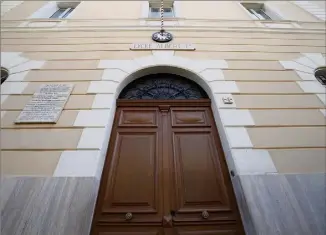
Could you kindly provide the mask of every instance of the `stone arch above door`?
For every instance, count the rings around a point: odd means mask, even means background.
[[[234,81],[227,81],[224,79],[223,70],[228,68],[228,63],[224,60],[195,60],[174,55],[174,51],[153,51],[151,56],[141,57],[129,60],[101,60],[98,65],[98,69],[104,69],[101,81],[92,81],[87,92],[89,94],[96,94],[93,107],[99,108],[104,105],[110,108],[110,115],[107,126],[103,131],[105,136],[101,142],[105,145],[109,140],[112,125],[116,106],[115,102],[121,92],[128,84],[137,79],[152,74],[165,73],[178,75],[196,82],[207,94],[210,99],[215,122],[218,129],[221,140],[227,161],[229,170],[237,174],[237,167],[231,148],[247,148],[251,149],[253,147],[249,136],[246,129],[242,126],[232,127],[228,127],[224,124],[225,120],[221,118],[220,112],[231,109],[237,111],[235,102],[229,103],[224,103],[222,99],[226,97],[232,99],[232,93],[238,93],[239,90]],[[248,119],[247,111],[238,112],[238,118]],[[101,148],[101,159],[104,159],[106,152],[106,148]],[[102,170],[98,170],[98,176],[100,176]],[[88,138],[97,138],[94,136]],[[101,165],[98,169],[102,169]]]
[[[102,173],[104,160],[107,152],[107,144],[110,140],[111,130],[115,114],[116,106],[116,100],[123,89],[134,80],[151,74],[164,73],[179,75],[196,82],[206,93],[209,97],[211,101],[211,106],[215,123],[217,127],[229,171],[234,176],[241,172],[239,162],[232,150],[235,148],[243,148],[248,149],[249,154],[261,155],[261,152],[254,152],[252,143],[246,129],[242,124],[234,127],[228,127],[225,121],[225,117],[220,116],[227,111],[236,111],[238,119],[253,122],[248,110],[238,110],[232,96],[232,93],[240,93],[235,81],[226,81],[224,77],[223,70],[228,68],[228,63],[224,60],[197,60],[173,55],[175,51],[152,51],[152,56],[141,57],[129,60],[101,60],[98,65],[98,69],[103,69],[103,73],[101,81],[91,81],[87,94],[96,94],[93,107],[99,108],[103,107],[110,108],[109,120],[103,132],[101,139],[102,147],[100,153],[97,175],[98,180]],[[98,138],[98,134],[89,135],[85,139],[94,139]],[[242,191],[238,189],[234,189],[237,197],[241,197]],[[234,102],[226,103],[222,100],[229,97]],[[271,158],[268,156],[263,157]]]
[[[222,70],[228,68],[228,66],[225,60],[194,60],[187,58],[176,56],[174,56],[174,51],[153,51],[153,55],[144,57],[140,57],[132,60],[101,60],[98,66],[101,69],[105,69],[102,77],[102,81],[114,81],[116,89],[115,92],[115,99],[125,86],[134,80],[143,76],[155,73],[169,73],[182,76],[194,81],[204,89],[211,99],[216,88],[217,90],[221,83],[227,83],[227,86],[232,87],[233,90],[238,91],[234,82],[224,81],[224,76]],[[88,92],[91,93],[95,90],[97,83],[100,84],[101,82],[92,82],[92,83]]]

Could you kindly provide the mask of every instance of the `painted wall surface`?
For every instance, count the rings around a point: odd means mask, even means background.
[[[7,13],[12,9],[21,4],[22,3],[24,2],[22,1],[1,1],[1,16],[2,16]]]
[[[16,20],[25,19],[29,17],[32,14],[47,3],[49,1],[21,1],[22,3],[17,5],[13,8],[12,8],[1,17],[2,20]],[[8,4],[9,1],[2,1],[1,6],[4,4],[4,5]]]
[[[308,12],[292,3],[288,1],[266,1],[266,3],[265,4],[276,12],[279,12],[280,16],[285,20],[302,21],[316,21],[316,17],[315,17]]]
[[[242,7],[235,2],[229,1],[181,1],[180,3],[181,13],[181,17],[189,18],[202,19],[227,19],[232,20],[236,19],[243,20],[250,20],[250,17],[245,11]]]
[[[50,234],[87,234],[91,217],[115,108],[115,100],[119,91],[131,80],[132,74],[141,74],[140,70],[146,67],[165,66],[165,72],[181,73],[178,66],[189,72],[182,74],[195,80],[207,90],[213,102],[213,110],[226,153],[230,170],[235,170],[234,186],[238,198],[245,197],[238,202],[249,232],[251,222],[253,231],[247,234],[276,234],[274,228],[278,228],[284,234],[324,234],[326,227],[318,218],[322,218],[324,193],[322,179],[326,171],[325,153],[326,149],[326,89],[314,78],[313,69],[325,64],[325,23],[296,5],[288,2],[266,2],[268,6],[278,8],[290,21],[269,22],[252,20],[237,2],[197,1],[180,2],[179,7],[181,18],[176,26],[167,28],[174,36],[173,43],[195,43],[196,51],[133,51],[129,49],[131,43],[151,42],[151,34],[160,28],[145,21],[140,19],[143,5],[141,1],[129,2],[119,1],[85,1],[79,4],[71,18],[62,20],[32,19],[27,18],[47,2],[25,1],[4,14],[2,18],[1,37],[1,65],[9,69],[11,75],[1,86],[1,172],[6,179],[2,205],[6,215],[2,222],[4,234],[24,233],[36,234],[40,231],[46,231]],[[28,124],[16,125],[14,121],[40,85],[51,83],[73,83],[74,88],[57,123],[53,124]],[[235,104],[225,105],[221,100],[225,95],[233,97]],[[60,208],[54,214],[52,206],[64,203],[73,205]],[[12,208],[23,212],[13,222]],[[301,201],[309,201],[309,207],[302,205]],[[291,207],[286,214],[282,209],[286,206]],[[41,201],[45,202],[42,208],[36,205]],[[38,192],[38,197],[28,196]],[[307,223],[303,223],[301,218],[306,218]],[[13,19],[25,19],[20,22]],[[155,68],[146,72],[154,72]]]
[[[321,9],[325,9],[326,5],[325,1],[311,1],[312,3],[318,5]]]
[[[79,4],[71,19],[136,19],[141,17],[141,11],[142,1],[84,1]]]

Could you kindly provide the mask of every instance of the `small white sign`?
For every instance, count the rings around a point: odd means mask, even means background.
[[[135,43],[130,46],[131,51],[132,50],[195,50],[195,46],[192,44],[180,43],[182,44],[168,43]]]
[[[233,99],[230,97],[222,97],[223,103],[226,104],[233,104]]]
[[[41,86],[39,90],[35,93],[30,101],[26,105],[14,123],[56,123],[59,118],[62,111],[71,93],[73,88],[73,84],[46,84]]]

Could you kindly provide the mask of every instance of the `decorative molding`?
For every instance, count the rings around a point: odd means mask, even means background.
[[[13,74],[12,74],[8,77],[7,81],[17,81],[15,82],[20,81],[24,81],[25,77],[28,73],[30,71],[23,71],[25,72],[21,72]]]
[[[221,119],[224,125],[227,126],[254,126],[255,124],[253,119],[249,110],[241,109],[220,109],[220,113]]]
[[[317,94],[318,97],[321,101],[321,103],[322,101],[325,106],[326,104],[326,94]]]
[[[253,20],[258,21],[257,17],[256,17],[247,10],[240,2],[236,2],[236,3],[242,10],[243,11],[250,17],[248,18],[251,18]]]
[[[175,18],[180,18],[182,17],[182,13],[181,8],[182,10],[181,5],[181,1],[174,1],[173,5]]]
[[[152,53],[155,57],[162,57],[166,58],[174,56],[174,52],[175,52],[174,50],[166,51],[159,51],[153,50]]]
[[[7,111],[1,111],[1,120],[3,118],[6,112]]]
[[[11,82],[25,81],[24,80],[24,79],[28,72],[33,69],[39,69],[44,65],[46,61],[41,61],[31,60],[27,58],[21,56],[22,52],[1,52],[1,67],[7,68],[9,72],[9,76],[7,80],[2,84],[1,88],[1,92],[4,94],[11,94],[12,88],[11,89],[12,85]],[[25,83],[24,83],[16,85],[19,87],[23,87]],[[15,88],[16,90],[18,89],[19,91],[19,88]]]
[[[298,81],[296,82],[305,93],[322,93],[320,94],[326,93],[326,88],[317,81]]]
[[[71,1],[67,0],[69,1],[56,1],[56,3],[59,9],[60,8],[75,8],[79,5],[81,1],[75,1],[77,0]]]
[[[42,18],[48,18],[52,16],[59,8],[56,2],[57,1],[49,1],[51,2],[47,2],[46,4],[31,15],[28,17],[29,19]]]
[[[112,108],[115,101],[115,99],[114,94],[96,94],[92,105],[92,109],[110,109]]]
[[[231,149],[234,148],[252,148],[253,146],[246,128],[242,127],[227,127],[225,128],[226,132],[226,135]],[[234,156],[232,156],[233,160],[234,162]]]
[[[141,18],[148,18],[149,14],[149,1],[142,1],[141,10]]]
[[[291,2],[308,12],[317,18],[324,21],[326,20],[326,12],[324,8],[323,10],[320,6],[316,5],[311,1],[293,1]]]
[[[99,150],[102,148],[105,135],[105,128],[85,128],[83,131],[78,144],[77,149],[95,149]]]
[[[282,66],[286,69],[294,70],[297,74],[303,81],[297,81],[297,83],[305,93],[326,93],[326,90],[324,86],[316,79],[314,75],[314,71],[317,67],[324,66],[326,63],[326,58],[320,53],[302,53],[301,52],[302,56],[296,59],[294,59],[290,61],[279,61]]]
[[[209,83],[213,92],[213,93],[217,94],[218,93],[226,94],[231,93],[238,93],[240,92],[238,86],[237,88],[236,82],[232,81],[213,81]]]
[[[273,173],[277,173],[277,170],[269,153],[267,150],[247,149],[233,149],[232,151],[234,158],[235,163],[235,167],[237,175],[245,175]]]
[[[117,87],[117,83],[113,81],[91,81],[87,91],[87,94],[92,94],[109,93],[115,93]]]
[[[84,127],[102,127],[106,126],[107,122],[109,118],[109,109],[93,109],[91,110],[80,110],[78,113],[74,123],[73,126]]]
[[[273,19],[273,15],[275,17],[274,19],[275,21],[278,17],[279,20],[286,20],[286,16],[275,6],[271,6],[267,0],[264,4],[267,11],[266,13],[268,14],[272,14],[271,15]]]
[[[153,50],[153,56],[142,57],[132,60],[101,60],[97,68],[106,69],[119,69],[129,74],[133,73],[143,68],[147,65],[158,66],[182,67],[187,70],[197,73],[199,73],[207,69],[218,69],[229,68],[225,60],[191,60],[183,57],[173,56],[173,51],[167,51],[169,52],[163,51],[161,52]]]
[[[113,101],[117,98],[123,88],[135,79],[154,73],[170,73],[183,76],[195,81],[204,89],[211,98],[212,102],[212,108],[217,127],[218,127],[222,143],[230,170],[235,169],[234,158],[230,149],[238,148],[251,149],[253,145],[247,132],[244,126],[253,126],[254,122],[248,110],[237,110],[235,100],[234,102],[231,92],[240,92],[234,81],[224,81],[223,69],[228,68],[228,63],[224,60],[194,60],[174,55],[174,51],[163,51],[153,50],[151,56],[140,57],[132,60],[101,60],[97,67],[105,70],[102,78],[106,81],[92,81],[88,92],[96,93],[96,101],[94,101],[93,108],[98,107],[103,107],[104,101],[106,99]],[[107,124],[106,129],[111,130],[115,110],[110,108],[110,113],[111,121]],[[101,143],[105,147],[110,137],[110,131],[105,131],[105,142]],[[222,102],[225,98],[230,98],[231,102]],[[105,150],[101,149],[103,158],[101,161],[105,158]],[[100,82],[111,82],[111,84],[104,85]],[[264,168],[260,168],[260,172],[265,173]],[[233,113],[236,117],[229,118]],[[100,93],[106,93],[105,97]],[[99,176],[101,173],[101,169],[99,169]]]
[[[102,79],[100,80],[110,80],[118,82],[120,82],[124,79],[123,78],[127,76],[127,73],[121,70],[117,69],[105,69],[102,75]]]
[[[2,95],[1,93],[1,104],[3,104],[8,97],[8,95]]]
[[[207,81],[210,82],[212,81],[225,80],[223,72],[221,69],[207,69],[205,70],[200,73],[203,78]]]
[[[53,175],[55,177],[95,177],[96,175],[98,165],[99,161],[99,157],[100,151],[96,150],[79,150],[75,151],[62,151],[60,158]]]
[[[3,16],[19,5],[25,1],[1,1],[1,16]]]
[[[22,94],[25,89],[28,85],[30,83],[26,82],[8,82],[7,80],[2,84],[1,85],[1,94],[4,95],[18,95]]]
[[[12,68],[9,70],[10,74],[13,73],[17,73],[26,71],[34,69],[40,69],[45,63],[45,61],[39,61],[31,60],[29,61],[28,61]]]
[[[4,67],[9,70],[13,67],[17,66],[18,65],[26,62],[30,60],[21,56],[22,53],[20,52],[1,52],[1,66]]]

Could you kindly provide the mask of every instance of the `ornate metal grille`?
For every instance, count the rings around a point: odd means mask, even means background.
[[[198,85],[194,82],[190,80],[180,76],[168,74],[153,74],[155,75],[150,75],[137,79],[126,86],[122,91],[118,99],[136,99],[149,100],[153,99],[158,100],[191,99],[204,99],[208,97],[205,91]]]

